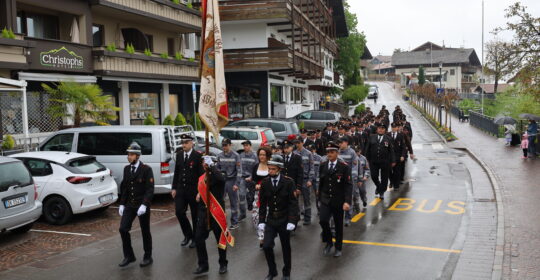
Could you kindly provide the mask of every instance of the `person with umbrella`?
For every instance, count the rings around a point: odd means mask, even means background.
[[[515,132],[515,126],[513,126],[517,123],[516,120],[510,117],[506,116],[499,116],[494,119],[494,123],[500,125],[504,125],[505,131],[504,131],[506,143],[506,146],[510,146],[512,141],[512,136]]]

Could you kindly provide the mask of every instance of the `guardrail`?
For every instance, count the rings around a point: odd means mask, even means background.
[[[472,111],[469,112],[469,117],[470,123],[471,125],[480,129],[496,137],[501,137],[504,130],[503,130],[501,125],[496,124],[493,122],[494,118],[484,115],[478,112]]]

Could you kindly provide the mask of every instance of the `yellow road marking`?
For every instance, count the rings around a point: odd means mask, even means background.
[[[368,205],[372,206],[376,206],[381,200],[380,198],[376,198]]]
[[[420,246],[409,245],[399,244],[383,243],[375,242],[357,241],[347,240],[343,240],[343,243],[351,244],[366,245],[377,246],[390,247],[401,248],[419,250],[450,253],[457,253],[457,254],[461,253],[461,250],[457,250],[445,249],[428,247]]]
[[[365,216],[365,213],[358,213],[358,214],[354,216],[351,220],[351,222],[356,223],[354,222],[358,222],[361,218]]]

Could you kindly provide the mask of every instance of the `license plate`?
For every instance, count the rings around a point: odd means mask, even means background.
[[[113,200],[113,194],[109,194],[99,197],[99,202],[102,203],[106,203],[112,200]]]
[[[4,201],[4,205],[6,209],[9,208],[15,207],[16,206],[21,205],[26,203],[26,196],[23,196],[19,197],[11,199]]]

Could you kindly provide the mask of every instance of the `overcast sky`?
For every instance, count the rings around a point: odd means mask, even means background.
[[[352,12],[357,14],[359,25],[358,29],[366,34],[368,48],[373,56],[380,54],[391,55],[394,49],[399,48],[406,50],[412,49],[428,41],[442,45],[443,41],[447,47],[459,47],[474,48],[480,58],[481,55],[481,24],[482,0],[347,0],[351,7]],[[506,8],[516,1],[514,0],[485,0],[485,43],[495,36],[490,32],[497,27],[504,26],[507,20],[504,16]],[[527,7],[527,11],[536,17],[540,17],[540,0],[520,0]],[[511,40],[512,35],[507,33],[497,36],[505,40]]]

